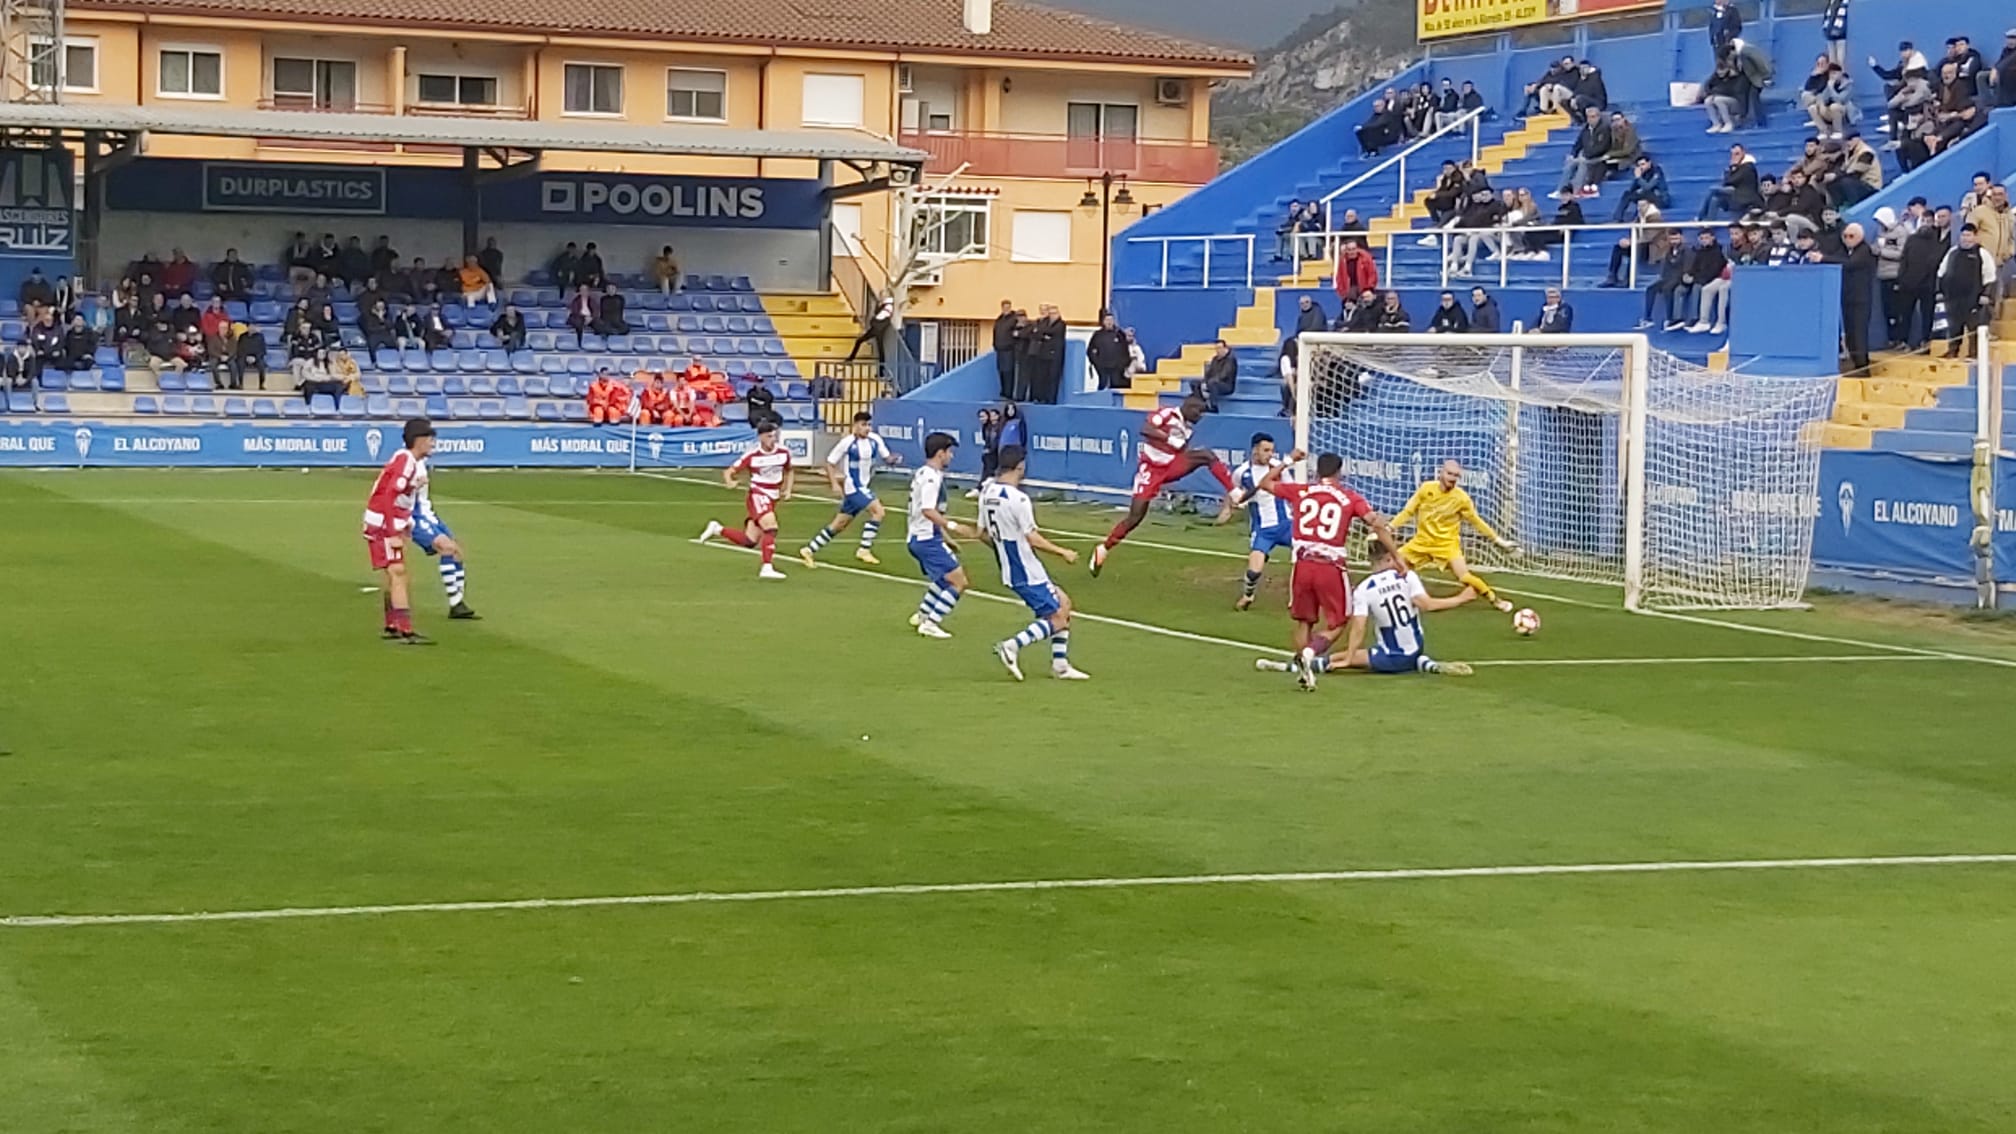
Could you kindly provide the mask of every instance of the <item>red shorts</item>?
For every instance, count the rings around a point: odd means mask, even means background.
[[[746,497],[746,514],[751,521],[757,521],[774,512],[778,498],[765,492],[749,491]]]
[[[405,539],[401,536],[375,535],[367,533],[365,538],[373,570],[384,570],[393,565],[403,563]]]
[[[1132,486],[1132,497],[1137,500],[1152,499],[1158,495],[1166,484],[1185,475],[1187,469],[1185,459],[1179,456],[1167,464],[1157,465],[1142,460],[1137,467],[1137,473]]]
[[[1292,570],[1290,588],[1290,615],[1296,622],[1315,623],[1321,620],[1325,626],[1335,628],[1345,624],[1348,613],[1348,578],[1342,564],[1314,558],[1297,560]]]

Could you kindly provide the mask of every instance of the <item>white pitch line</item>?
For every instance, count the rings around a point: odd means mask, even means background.
[[[1742,664],[1805,663],[1899,663],[1955,661],[1959,659],[1928,655],[1877,653],[1873,654],[1657,657],[1589,658],[1519,659],[1478,660],[1469,663],[1476,666],[1505,667],[1576,667]]]
[[[0,917],[0,928],[20,929],[348,918],[427,913],[501,912],[950,895],[1223,886],[1250,886],[1487,878],[1731,872],[2016,864],[2016,854],[1988,853],[1849,857],[1588,863],[1176,875],[873,885],[847,887],[725,891],[558,898],[539,898],[151,913],[17,915]]]
[[[1772,636],[1838,645],[1899,652],[1903,654],[2016,668],[2016,660],[1933,649],[1860,640],[1844,637],[1758,626],[1721,619],[1665,611],[1641,611],[1647,616],[1700,625],[1745,631]]]

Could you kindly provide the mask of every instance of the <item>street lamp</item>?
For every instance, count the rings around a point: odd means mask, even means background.
[[[1098,178],[1087,178],[1086,188],[1079,203],[1080,208],[1101,210],[1100,266],[1101,286],[1100,309],[1103,313],[1108,307],[1110,295],[1110,274],[1109,267],[1111,214],[1117,206],[1123,213],[1132,208],[1135,202],[1128,185],[1126,174],[1104,171]]]

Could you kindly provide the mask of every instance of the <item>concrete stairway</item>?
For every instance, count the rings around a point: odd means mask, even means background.
[[[1176,357],[1159,360],[1150,373],[1136,376],[1121,402],[1129,408],[1154,409],[1162,395],[1179,393],[1191,382],[1201,378],[1206,365],[1216,352],[1214,342],[1186,344]],[[1239,353],[1243,347],[1242,375],[1265,365],[1257,356],[1263,349],[1269,358],[1279,339],[1276,323],[1276,290],[1270,287],[1255,288],[1253,301],[1239,309],[1232,325],[1220,328],[1215,338],[1222,338]]]
[[[1975,410],[1974,363],[1970,360],[1947,360],[1920,354],[1888,354],[1876,356],[1868,377],[1842,377],[1834,413],[1826,428],[1825,443],[1828,447],[1850,449],[1922,449],[1940,452],[1965,451],[1971,444]],[[2016,317],[2007,317],[1995,324],[1991,359],[2006,385],[2011,367],[2016,367]]]

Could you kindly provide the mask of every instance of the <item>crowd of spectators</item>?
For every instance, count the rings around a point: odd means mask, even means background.
[[[598,370],[584,393],[589,422],[595,425],[628,425],[708,428],[721,424],[720,406],[738,399],[735,389],[724,374],[711,370],[703,359],[695,355],[684,369],[659,371],[639,370],[626,379],[606,369]],[[747,404],[750,424],[757,427],[767,421],[782,424],[774,407],[775,397],[759,376],[752,376],[750,387],[742,395]]]
[[[1375,98],[1365,121],[1355,130],[1363,159],[1375,157],[1387,148],[1415,140],[1453,126],[1473,111],[1490,114],[1483,96],[1471,81],[1462,81],[1460,88],[1450,79],[1443,78],[1439,89],[1425,81],[1409,89],[1390,88]]]
[[[993,344],[999,381],[999,393],[1004,402],[1056,404],[1062,390],[1068,328],[1056,304],[1041,303],[1033,320],[1024,309],[1005,299],[993,324]],[[1101,331],[1119,331],[1128,346],[1128,363],[1117,374],[1114,370],[1115,357],[1110,336],[1101,339],[1100,358],[1106,366],[1100,372],[1102,388],[1126,388],[1132,376],[1146,369],[1131,329],[1123,330],[1111,325],[1111,312],[1101,312]]]

